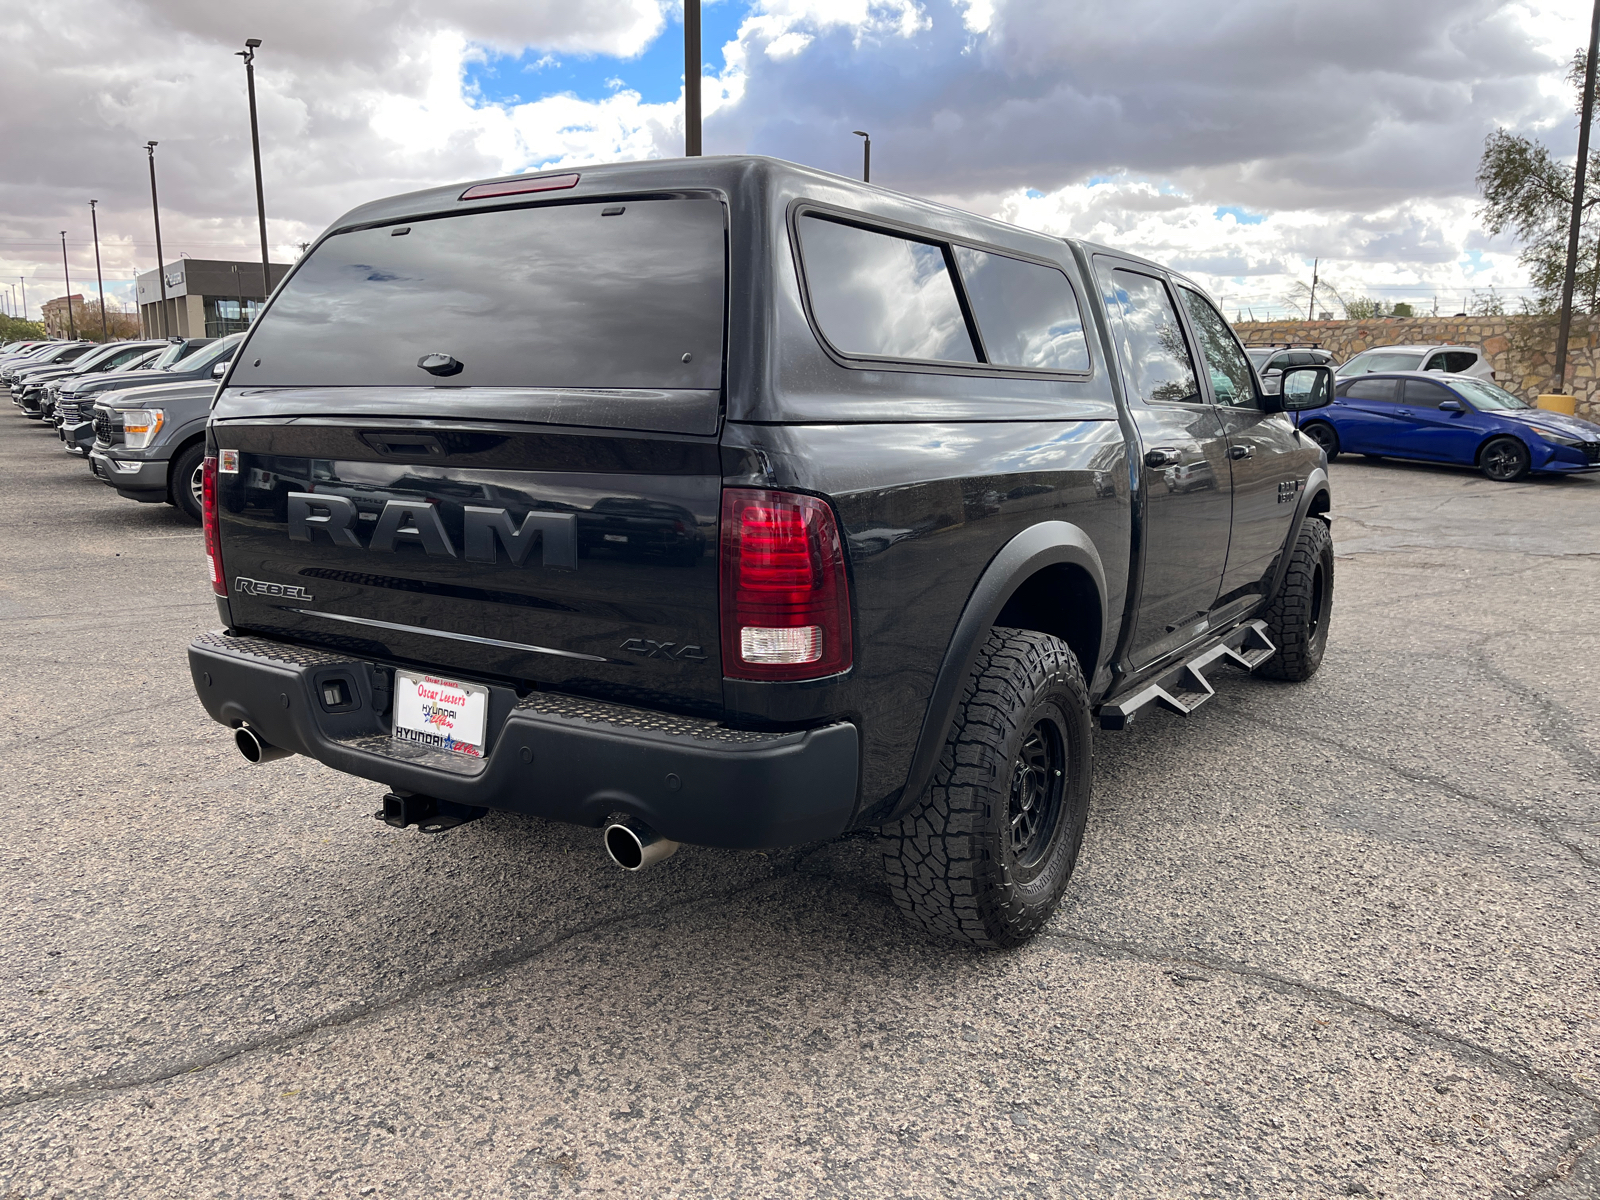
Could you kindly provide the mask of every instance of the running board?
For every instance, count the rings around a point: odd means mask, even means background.
[[[1276,648],[1267,636],[1265,621],[1253,620],[1239,626],[1192,658],[1168,670],[1156,679],[1125,698],[1101,705],[1098,711],[1101,729],[1122,730],[1129,726],[1140,709],[1153,702],[1175,713],[1187,716],[1216,693],[1203,672],[1220,661],[1251,671],[1276,654]]]

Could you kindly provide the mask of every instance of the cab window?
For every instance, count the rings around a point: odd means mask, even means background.
[[[1115,327],[1118,350],[1131,389],[1147,403],[1202,403],[1193,360],[1171,297],[1164,283],[1155,277],[1123,269],[1114,269],[1107,273],[1102,284],[1105,303]]]
[[[1180,287],[1180,293],[1198,338],[1206,363],[1214,397],[1218,404],[1239,407],[1255,407],[1258,403],[1252,374],[1247,357],[1226,321],[1205,298],[1187,287]]]

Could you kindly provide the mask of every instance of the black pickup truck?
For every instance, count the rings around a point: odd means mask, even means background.
[[[212,407],[203,482],[207,555],[224,629],[196,640],[188,652],[197,695],[253,762],[299,753],[385,785],[384,818],[436,832],[498,808],[596,827],[621,866],[646,867],[684,842],[735,849],[790,846],[858,829],[878,830],[894,897],[925,928],[989,947],[1017,944],[1038,930],[1064,891],[1086,828],[1094,728],[1120,729],[1149,703],[1185,714],[1213,693],[1206,674],[1222,662],[1288,681],[1314,673],[1326,642],[1334,579],[1325,457],[1284,413],[1328,402],[1329,368],[1294,368],[1268,397],[1217,307],[1192,282],[1155,264],[767,158],[729,157],[615,165],[423,191],[358,207],[323,234],[280,287],[236,356]]]

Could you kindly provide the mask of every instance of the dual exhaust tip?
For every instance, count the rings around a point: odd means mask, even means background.
[[[678,850],[680,843],[664,837],[644,823],[626,814],[615,814],[603,824],[603,844],[608,855],[615,864],[627,871],[641,871],[666,859]],[[290,757],[293,752],[268,743],[248,726],[242,726],[235,731],[235,744],[245,759],[254,766]]]

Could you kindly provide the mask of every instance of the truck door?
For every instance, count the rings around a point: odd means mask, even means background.
[[[1202,635],[1208,627],[1208,615],[1218,595],[1228,546],[1232,488],[1225,435],[1215,407],[1205,400],[1172,292],[1163,279],[1124,261],[1097,254],[1095,263],[1131,410],[1141,441],[1144,519],[1141,543],[1142,582],[1131,646],[1132,665],[1137,668]]]
[[[1233,493],[1231,538],[1221,588],[1224,601],[1261,591],[1285,542],[1296,507],[1293,501],[1294,469],[1302,443],[1289,416],[1265,411],[1254,386],[1247,359],[1232,330],[1220,313],[1197,291],[1180,285],[1179,291],[1206,364],[1210,390],[1228,442],[1228,454]],[[1295,352],[1306,363],[1315,362],[1311,353]],[[1286,482],[1292,489],[1286,493],[1279,487]],[[1290,367],[1303,364],[1291,360]]]

